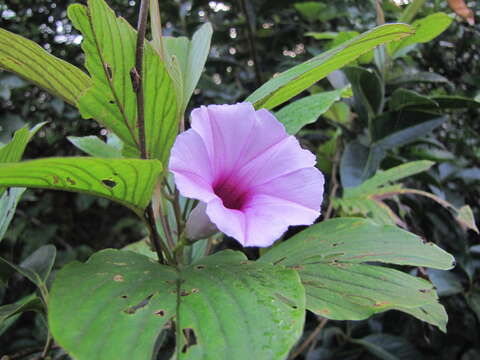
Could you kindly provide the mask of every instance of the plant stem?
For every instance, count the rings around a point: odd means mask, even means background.
[[[259,62],[256,50],[252,20],[250,17],[247,7],[246,0],[239,0],[240,5],[244,14],[246,20],[247,30],[247,35],[250,52],[253,59],[257,86],[261,85],[263,81],[260,69],[260,62]]]
[[[135,60],[135,68],[132,69],[131,74],[133,87],[137,98],[137,125],[139,136],[139,142],[141,157],[143,159],[148,159],[148,155],[146,147],[145,121],[144,114],[144,101],[143,78],[143,59],[145,38],[149,5],[149,0],[141,0],[138,24]],[[158,233],[156,226],[155,216],[152,203],[147,206],[145,215],[150,234],[150,237],[158,256],[159,262],[164,263],[163,253],[168,258],[169,262],[172,261],[168,248],[163,242]]]
[[[137,99],[137,124],[139,136],[141,156],[144,160],[148,158],[146,146],[145,133],[144,104],[143,75],[143,62],[144,46],[147,22],[149,4],[149,0],[142,0],[141,3],[138,24],[136,49],[135,62],[135,67],[131,73],[132,77],[133,87],[136,93]]]
[[[328,319],[324,318],[323,317],[319,324],[315,329],[301,345],[297,347],[297,348],[288,358],[288,360],[292,360],[296,358],[299,355],[316,339],[318,335],[328,322]]]
[[[339,182],[338,184],[337,176],[340,159],[342,147],[341,146],[341,141],[337,140],[337,149],[334,158],[332,162],[332,173],[330,179],[330,190],[328,200],[329,198],[329,203],[326,211],[324,217],[324,221],[330,218],[332,214],[333,210],[333,199],[339,187]]]

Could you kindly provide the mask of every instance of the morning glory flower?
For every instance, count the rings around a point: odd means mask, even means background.
[[[204,203],[206,215],[217,228],[227,235],[234,238],[244,246],[268,247],[285,232],[290,225],[311,225],[320,214],[320,209],[323,196],[324,178],[320,171],[314,167],[316,160],[314,155],[307,150],[302,149],[297,139],[287,134],[283,125],[268,111],[264,109],[256,111],[250,103],[245,102],[232,105],[217,105],[203,106],[192,111],[191,118],[191,128],[178,136],[172,149],[169,165],[170,170],[174,175],[176,185],[183,196],[196,199]]]

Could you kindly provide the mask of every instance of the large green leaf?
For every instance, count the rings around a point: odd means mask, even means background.
[[[340,99],[344,89],[337,90],[319,93],[300,99],[284,107],[274,114],[278,120],[284,124],[287,131],[287,133],[294,135],[305,125],[315,122],[319,116],[328,111],[333,104]]]
[[[78,68],[50,54],[39,45],[23,37],[0,28],[0,68],[13,72],[43,88],[50,93],[60,97],[70,104],[74,105],[82,93],[90,86],[91,82],[90,78]]]
[[[95,254],[85,265],[77,262],[67,266],[58,273],[50,295],[49,310],[49,324],[55,340],[77,360],[110,360],[151,359],[156,338],[174,320],[177,331],[177,359],[283,359],[302,332],[304,313],[304,290],[295,271],[263,263],[249,262],[241,252],[225,251],[203,259],[180,270],[162,265],[142,255],[127,251],[105,250]]]
[[[81,31],[84,37],[82,47],[86,55],[86,67],[92,77],[93,84],[79,100],[78,105],[83,117],[93,118],[111,130],[124,141],[124,154],[131,157],[139,154],[139,139],[137,119],[137,102],[131,79],[131,72],[135,65],[136,32],[122,17],[116,17],[114,13],[103,0],[88,0],[88,8],[78,4],[68,7],[68,15],[77,29]],[[174,87],[163,62],[150,43],[146,42],[143,61],[143,85],[145,97],[145,127],[147,152],[150,158],[157,158],[167,163],[170,149],[177,133],[176,101]]]
[[[379,27],[360,35],[349,41],[344,43],[337,47],[315,57],[284,72],[270,80],[249,96],[246,100],[254,104],[256,108],[265,108],[270,109],[288,100],[326,76],[334,70],[341,68],[379,45],[392,41],[401,39],[410,36],[413,32],[410,26],[403,24],[388,24]]]
[[[41,188],[86,193],[103,197],[119,202],[137,212],[141,212],[148,204],[156,182],[162,170],[161,163],[156,160],[124,159],[108,159],[81,157],[70,157],[68,158],[51,158],[14,163],[0,164],[0,186]]]
[[[435,38],[448,28],[453,20],[453,18],[443,12],[439,12],[418,20],[412,22],[412,26],[415,30],[415,34],[397,43],[393,43],[388,46],[388,50],[391,55],[398,52],[402,49],[417,43],[425,43],[430,41]]]
[[[441,269],[450,269],[454,264],[454,258],[432,243],[425,243],[419,237],[393,226],[380,226],[368,220],[357,218],[337,218],[314,225],[268,251],[259,261],[282,265],[296,269],[299,273],[306,290],[308,309],[327,318],[341,320],[363,319],[375,313],[391,309],[415,308],[437,303],[437,297],[432,284],[422,279],[414,277],[394,269],[372,265],[371,262],[431,267]]]

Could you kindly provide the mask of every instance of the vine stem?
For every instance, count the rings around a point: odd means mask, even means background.
[[[318,335],[326,325],[328,323],[328,319],[324,318],[322,318],[320,322],[313,332],[309,335],[307,339],[288,357],[288,360],[292,360],[296,358],[299,355],[316,339]]]
[[[255,45],[254,33],[253,26],[253,22],[250,16],[247,5],[246,0],[239,0],[240,5],[245,17],[246,21],[247,33],[247,37],[251,55],[253,59],[254,65],[255,74],[257,85],[259,87],[262,83],[262,75],[260,69],[260,64],[257,53]]]
[[[143,77],[143,61],[144,47],[149,7],[149,0],[142,0],[140,6],[139,17],[137,29],[137,37],[135,57],[135,66],[131,71],[131,77],[133,88],[136,94],[137,100],[137,126],[139,137],[139,142],[141,157],[143,159],[148,159],[149,157],[146,146],[145,122],[144,113],[144,100]],[[157,230],[154,211],[152,203],[150,203],[147,208],[145,214],[146,222],[150,233],[150,237],[158,256],[159,262],[164,264],[164,254],[170,262],[172,260],[168,249],[159,235]]]

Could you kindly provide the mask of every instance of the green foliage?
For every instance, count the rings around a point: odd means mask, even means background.
[[[77,147],[89,155],[96,157],[107,158],[123,158],[121,149],[111,144],[106,143],[96,136],[92,136],[80,137],[71,136],[67,139]]]
[[[355,218],[337,218],[314,225],[274,248],[261,257],[261,261],[267,262],[292,268],[298,271],[306,290],[308,309],[324,317],[337,320],[354,319],[364,319],[375,313],[391,309],[413,309],[437,303],[437,297],[433,285],[426,281],[389,268],[374,266],[365,263],[378,262],[402,265],[424,266],[447,270],[455,265],[453,257],[431,243],[425,243],[415,235],[392,226],[379,226],[367,220]],[[442,317],[441,322],[430,319],[431,323],[445,330],[446,318]]]
[[[182,117],[185,110],[199,80],[207,58],[210,48],[210,44],[213,31],[212,27],[210,23],[206,23],[199,28],[193,36],[191,41],[184,37],[163,37],[166,60],[173,72],[171,72],[172,77],[177,84],[177,101],[179,105],[179,110]],[[161,51],[158,45],[156,47],[157,51]]]
[[[214,358],[245,359],[245,348],[256,359],[272,359],[283,358],[301,333],[304,315],[304,291],[295,271],[262,263],[249,262],[241,252],[225,251],[203,259],[179,271],[159,264],[144,256],[127,251],[105,250],[94,255],[86,264],[74,263],[67,266],[58,273],[50,298],[49,323],[55,339],[77,359],[122,359],[151,358],[156,340],[161,330],[172,318],[176,318],[177,338],[176,356],[180,359]],[[102,309],[102,316],[97,316],[98,309]]]
[[[440,12],[428,16],[422,19],[417,20],[412,23],[412,27],[415,29],[415,34],[412,36],[397,43],[389,44],[389,50],[390,54],[394,54],[412,45],[419,43],[425,43],[432,40],[448,28],[452,22],[452,18],[444,13]]]
[[[319,117],[321,115],[328,111],[333,104],[341,98],[344,91],[343,89],[338,90],[314,94],[296,101],[284,107],[275,114],[278,120],[284,124],[286,129],[287,133],[294,135],[303,127],[308,124],[315,122]]]
[[[17,35],[0,28],[0,68],[10,71],[43,88],[49,92],[60,97],[67,102],[74,105],[81,95],[91,84],[90,79],[81,70],[66,62],[53,56],[43,49],[37,44],[19,35]]]
[[[158,177],[162,170],[160,162],[156,160],[116,159],[106,159],[82,157],[72,157],[70,158],[52,158],[13,163],[0,164],[0,186],[25,187],[70,191],[90,194],[107,198],[118,202],[130,208],[140,214],[150,201],[151,196]]]
[[[248,97],[246,101],[252,102],[256,108],[263,108],[270,109],[288,100],[326,76],[333,71],[342,67],[356,59],[379,45],[392,41],[401,39],[409,36],[413,33],[411,29],[408,25],[398,24],[390,24],[378,27],[363,34],[329,51],[315,57],[280,74],[263,85]]]
[[[140,143],[137,120],[137,101],[133,86],[131,73],[135,65],[136,32],[124,19],[116,17],[114,13],[103,0],[90,0],[87,8],[78,4],[69,7],[68,14],[75,27],[81,31],[84,37],[82,47],[86,55],[86,67],[92,77],[93,86],[86,91],[78,101],[78,106],[84,118],[93,118],[114,132],[124,143],[123,154],[129,157],[138,157],[140,152]],[[163,163],[167,163],[169,152],[178,129],[176,113],[177,104],[173,84],[161,59],[149,43],[145,43],[145,49],[143,61],[144,75],[143,88],[145,96],[145,118],[146,148],[149,157],[160,159]]]

